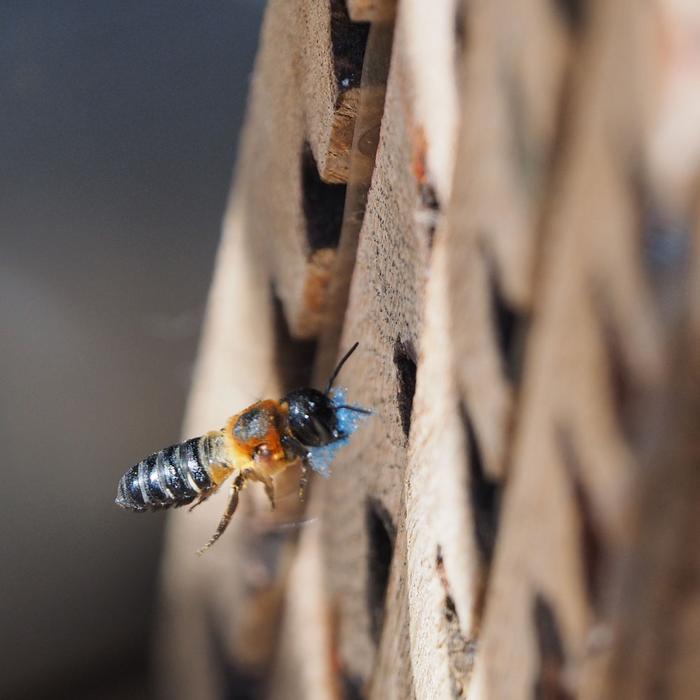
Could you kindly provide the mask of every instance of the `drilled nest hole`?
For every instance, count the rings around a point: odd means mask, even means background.
[[[375,643],[379,642],[384,617],[386,598],[395,539],[395,527],[387,510],[379,500],[369,497],[366,503],[366,523],[368,539],[368,566],[367,599],[370,622],[370,632]]]
[[[415,350],[411,343],[397,339],[394,346],[394,362],[397,372],[398,385],[396,401],[403,432],[407,440],[410,432],[413,402],[415,393],[417,369]]]

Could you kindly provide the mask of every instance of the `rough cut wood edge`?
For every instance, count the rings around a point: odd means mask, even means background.
[[[327,296],[323,331],[319,339],[315,364],[314,379],[317,384],[323,384],[334,368],[339,347],[357,254],[358,243],[374,172],[385,103],[386,89],[392,53],[394,29],[393,24],[373,23],[368,38],[363,67],[360,101],[353,139],[353,148],[340,237]]]
[[[414,698],[465,697],[472,672],[484,572],[470,527],[473,517],[467,495],[469,491],[465,437],[458,411],[449,338],[446,272],[448,252],[444,235],[438,230],[432,254],[423,328],[409,450],[392,572],[388,587],[386,615],[368,698]]]
[[[339,183],[345,180],[358,95],[359,69],[353,63],[361,51],[363,30],[338,17],[337,0],[308,0],[300,8],[278,0],[272,0],[266,11],[237,172],[250,210],[257,214],[249,220],[253,236],[267,241],[266,255],[272,264],[272,277],[276,292],[283,304],[292,334],[300,339],[317,336],[322,321],[327,286],[340,228],[344,190],[341,184],[324,184],[322,180]],[[354,41],[333,44],[333,32],[354,32]],[[315,210],[315,217],[307,217],[309,205]],[[319,198],[329,200],[325,206],[319,208]]]
[[[302,103],[304,107],[306,133],[317,163],[321,178],[330,183],[346,183],[348,176],[349,158],[358,103],[363,54],[369,27],[364,23],[350,22],[344,0],[306,0],[299,8],[300,36],[298,76]]]
[[[323,506],[323,557],[328,576],[329,595],[339,614],[339,654],[347,674],[362,679],[368,679],[373,664],[374,644],[371,638],[367,586],[372,579],[367,570],[367,496],[371,495],[379,508],[396,524],[398,515],[403,473],[406,462],[406,440],[396,406],[398,379],[393,360],[397,347],[417,348],[428,241],[415,236],[411,213],[415,195],[415,186],[410,169],[410,150],[399,92],[399,82],[390,76],[378,160],[361,236],[346,323],[341,348],[361,339],[357,361],[349,365],[341,381],[350,388],[353,400],[372,409],[376,414],[337,459],[333,480],[329,481]]]
[[[402,83],[401,92],[411,154],[411,170],[416,183],[416,200],[413,213],[418,233],[430,242],[436,227],[441,205],[448,199],[455,147],[455,132],[457,113],[454,57],[458,38],[451,31],[455,9],[454,0],[442,0],[429,6],[419,2],[403,2],[396,32],[393,21],[375,21],[370,32],[363,75],[361,124],[356,129],[352,181],[348,189],[343,230],[328,296],[327,318],[319,349],[316,378],[328,373],[337,349],[348,298],[350,280],[357,255],[357,239],[372,174],[377,139],[384,110],[385,89],[395,33],[398,37],[402,67],[396,79]],[[357,227],[351,224],[358,219]]]

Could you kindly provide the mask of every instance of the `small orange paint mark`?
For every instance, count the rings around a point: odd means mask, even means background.
[[[427,174],[426,154],[428,146],[424,128],[419,124],[412,129],[412,168],[413,174],[418,184],[422,185],[426,184],[428,179]]]

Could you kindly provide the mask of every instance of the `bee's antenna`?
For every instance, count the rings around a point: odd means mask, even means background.
[[[337,405],[336,408],[341,409],[346,409],[358,413],[365,415],[372,415],[373,413],[372,411],[360,407],[349,405]]]
[[[357,348],[359,346],[359,342],[355,342],[354,344],[347,352],[339,362],[332,374],[329,380],[325,393],[328,394],[332,387],[334,381],[338,375],[342,368],[345,363]]]

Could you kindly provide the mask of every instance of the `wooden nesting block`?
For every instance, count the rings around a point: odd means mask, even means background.
[[[375,648],[381,628],[382,589],[372,589],[376,582],[387,578],[399,512],[415,375],[428,242],[415,234],[412,213],[416,187],[411,171],[410,143],[400,99],[400,85],[391,74],[387,90],[386,108],[380,141],[379,154],[362,231],[341,347],[360,339],[361,343],[356,356],[343,372],[341,383],[349,388],[351,400],[376,412],[336,459],[332,477],[326,485],[323,507],[323,556],[331,604],[337,607],[339,617],[338,650],[347,677],[360,686],[369,678],[374,661]]]
[[[251,235],[266,242],[265,256],[277,294],[281,301],[293,336],[310,339],[318,333],[324,308],[326,292],[342,221],[346,177],[367,26],[351,24],[340,1],[309,0],[301,6],[273,0],[266,12],[237,172],[237,180],[249,205]]]
[[[453,310],[452,330],[464,411],[468,414],[488,476],[502,479],[510,442],[509,437],[537,276],[538,232],[550,189],[554,181],[559,142],[565,129],[570,79],[580,28],[579,5],[539,1],[525,5],[504,0],[493,3],[462,4],[458,25],[462,123],[448,235],[450,239],[450,297]]]
[[[416,96],[423,90],[427,73],[417,77],[408,49],[413,35],[408,23],[421,15],[413,3],[406,3],[398,16],[377,159],[359,243],[341,349],[358,339],[362,345],[343,371],[340,382],[348,387],[351,400],[376,412],[335,460],[332,478],[322,484],[321,514],[322,526],[322,553],[329,603],[337,618],[337,653],[343,683],[359,692],[372,676],[376,680],[377,647],[384,644],[411,646],[407,627],[397,626],[397,636],[383,632],[391,616],[408,611],[396,601],[385,604],[387,587],[407,565],[406,543],[398,544],[406,512],[402,504],[419,346],[425,305],[424,288],[428,270],[433,233],[439,213],[430,205],[433,218],[428,226],[419,217],[424,207],[421,174],[416,175],[416,154],[431,164],[443,162],[432,152],[433,142],[424,137],[416,148],[420,113]],[[450,51],[446,49],[434,66],[441,85],[453,95]],[[445,123],[442,135],[434,139],[435,145],[449,140],[455,121],[454,115],[443,112]],[[437,5],[434,13],[452,16],[451,2]],[[433,121],[422,129],[424,134],[439,130]],[[440,171],[439,182],[449,181]],[[409,675],[394,674],[406,682]]]
[[[614,604],[615,570],[626,561],[635,538],[630,513],[637,511],[643,447],[648,443],[646,410],[662,401],[668,390],[669,334],[664,331],[663,310],[641,241],[654,233],[644,226],[647,203],[639,194],[640,167],[647,151],[645,120],[652,85],[648,81],[654,31],[652,10],[634,3],[597,3],[591,6],[580,71],[571,95],[577,119],[570,124],[559,183],[547,217],[536,320],[528,347],[523,396],[516,419],[515,447],[487,599],[486,615],[474,681],[476,698],[575,697],[590,684],[602,659],[621,650],[611,622],[619,612]],[[640,694],[591,692],[587,697],[648,697]],[[638,569],[636,585],[644,586],[645,575]],[[638,615],[619,599],[625,615]],[[663,664],[656,665],[659,676],[664,675]],[[635,677],[629,666],[623,675]]]

